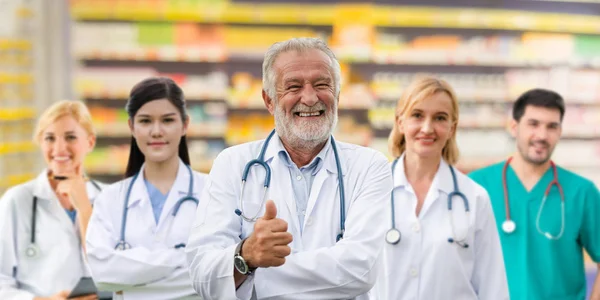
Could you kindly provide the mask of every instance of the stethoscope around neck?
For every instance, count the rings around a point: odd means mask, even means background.
[[[25,255],[30,258],[36,257],[40,252],[38,245],[36,243],[36,231],[37,213],[38,199],[35,195],[33,198],[32,209],[31,224],[30,241],[29,245],[25,249]],[[97,191],[100,192],[101,190],[100,186],[94,181],[90,179],[90,181]]]
[[[469,220],[469,214],[470,210],[468,201],[466,197],[459,189],[454,168],[449,165],[449,167],[453,180],[454,190],[448,194],[447,200],[448,206],[448,211],[450,215],[450,220],[452,233],[452,237],[448,238],[448,243],[455,243],[463,248],[468,248],[469,246],[466,241],[467,235],[461,238],[456,238],[456,234],[454,222],[454,218],[452,214],[452,199],[456,196],[461,198],[465,207],[466,219]],[[402,236],[400,230],[397,229],[395,225],[395,216],[394,193],[392,189],[391,194],[391,216],[392,228],[387,231],[385,238],[387,243],[393,245],[398,244],[401,240]],[[396,158],[392,164],[392,177],[394,174],[396,165],[400,158]]]
[[[564,232],[565,226],[565,199],[562,187],[558,180],[558,175],[556,165],[550,160],[550,164],[553,171],[553,178],[546,188],[536,218],[536,230],[542,235],[551,240],[557,240],[561,238]],[[561,225],[559,233],[555,236],[548,232],[543,231],[540,226],[540,220],[542,211],[545,206],[548,195],[553,185],[557,186],[561,199]],[[503,166],[502,179],[505,207],[506,218],[502,225],[502,229],[505,233],[510,234],[516,230],[516,223],[511,219],[509,200],[509,194],[507,182],[507,169],[513,157],[509,157]]]
[[[125,200],[124,202],[122,219],[119,242],[116,244],[115,249],[118,250],[126,250],[131,249],[131,245],[126,241],[125,236],[127,219],[128,209],[128,205],[130,196],[133,186],[141,171],[133,177],[128,187]],[[186,165],[186,170],[187,168],[190,177],[188,191],[187,195],[179,199],[176,203],[173,209],[172,216],[167,230],[165,230],[166,233],[170,232],[172,224],[172,220],[177,214],[179,209],[183,203],[187,201],[191,201],[198,205],[199,201],[196,197],[193,196],[193,190],[194,180],[192,171],[190,166]],[[185,247],[185,243],[181,243],[174,246],[174,248],[180,248]]]
[[[266,200],[271,178],[271,167],[265,162],[264,157],[267,148],[271,139],[274,135],[276,131],[273,129],[263,144],[260,152],[258,158],[249,161],[245,166],[242,175],[241,190],[239,198],[239,208],[235,210],[235,214],[239,216],[244,220],[248,222],[254,222],[257,220]],[[254,216],[250,217],[244,214],[243,200],[245,184],[247,180],[250,170],[256,164],[262,166],[265,171],[265,176],[263,186],[263,194],[261,204],[258,210]],[[345,232],[345,194],[341,166],[336,145],[333,136],[330,137],[331,143],[335,159],[338,175],[338,183],[340,194],[340,232],[336,237],[336,242],[342,239]]]

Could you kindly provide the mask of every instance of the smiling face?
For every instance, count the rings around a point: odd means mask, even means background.
[[[514,120],[511,123],[511,134],[515,137],[518,150],[521,157],[526,161],[535,165],[541,165],[549,161],[554,149],[558,142],[562,133],[561,120],[561,114],[558,109],[529,105],[525,109],[524,114],[518,122]]]
[[[145,104],[138,110],[133,119],[129,121],[130,128],[133,136],[140,150],[144,155],[146,161],[160,163],[170,159],[178,155],[179,144],[183,135],[186,133],[188,122],[183,122],[182,117],[178,109],[169,101],[164,99],[150,101]]]
[[[94,148],[95,142],[95,137],[88,134],[84,128],[70,115],[66,115],[57,119],[57,120],[50,124],[41,132],[40,141],[40,146],[49,170],[53,175],[61,175],[74,174],[81,166],[86,155]]]
[[[421,158],[436,158],[442,156],[442,151],[454,134],[456,127],[456,122],[452,119],[453,111],[452,98],[445,92],[438,92],[417,102],[397,121],[399,130],[404,136],[406,143],[406,151],[410,156],[415,155]]]
[[[272,99],[263,91],[263,96],[266,106],[274,116],[276,129],[281,139],[288,144],[300,147],[315,147],[325,142],[331,134],[337,122],[337,101],[334,90],[335,82],[330,58],[324,53],[315,49],[302,52],[290,51],[281,53],[277,58],[273,66],[276,74],[276,99]]]

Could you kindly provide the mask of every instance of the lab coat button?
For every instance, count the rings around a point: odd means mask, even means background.
[[[418,272],[417,270],[413,268],[413,269],[410,270],[410,275],[413,277],[417,277],[418,273]]]
[[[415,233],[419,233],[420,231],[420,227],[419,223],[415,223],[412,228]]]
[[[312,224],[312,217],[311,219],[310,217],[306,219],[306,225],[309,226]]]

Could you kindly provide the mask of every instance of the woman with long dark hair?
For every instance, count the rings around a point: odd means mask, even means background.
[[[194,218],[200,195],[205,184],[206,175],[192,171],[185,137],[189,122],[182,90],[170,78],[149,78],[134,86],[126,106],[132,138],[130,152],[125,179],[109,186],[98,196],[88,229],[86,241],[89,264],[96,283],[100,289],[114,291],[114,299],[180,299],[197,298],[190,282],[184,249],[188,234]]]

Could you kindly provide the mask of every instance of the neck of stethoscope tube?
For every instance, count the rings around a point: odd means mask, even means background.
[[[502,176],[502,180],[504,196],[505,208],[505,219],[507,220],[511,220],[510,208],[509,199],[509,192],[507,182],[507,173],[508,167],[513,157],[509,157],[505,163],[503,167]]]
[[[392,228],[396,229],[395,228],[395,205],[394,200],[395,202],[394,195],[394,186],[392,186],[391,195],[390,193],[391,209],[391,222]],[[392,182],[394,179],[394,175],[396,167],[397,164],[400,159],[400,157],[397,157],[392,163],[391,169],[392,175]]]

